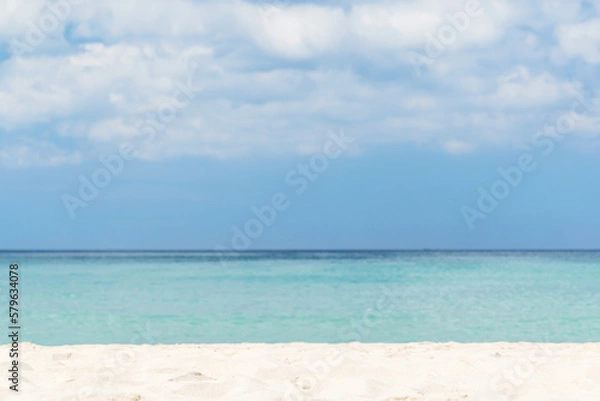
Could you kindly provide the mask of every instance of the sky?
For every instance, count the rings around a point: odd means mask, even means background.
[[[205,249],[214,250],[300,249],[600,249],[597,176],[600,169],[600,93],[598,89],[600,58],[600,1],[366,1],[176,1],[89,0],[0,0],[0,249]]]

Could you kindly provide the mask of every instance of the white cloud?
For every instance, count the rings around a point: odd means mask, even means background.
[[[449,153],[457,155],[469,153],[473,152],[475,150],[475,146],[473,144],[457,140],[450,140],[443,143],[443,149]]]
[[[363,45],[395,49],[410,46],[417,46],[423,43],[428,32],[432,32],[443,23],[443,14],[433,7],[426,7],[420,6],[416,3],[406,4],[378,4],[360,4],[353,7],[349,17],[350,30],[356,38],[361,41]]]
[[[338,45],[344,35],[346,28],[344,21],[344,13],[341,9],[311,5],[291,6],[275,9],[265,13],[261,6],[252,6],[244,4],[235,10],[236,16],[255,43],[259,47],[268,53],[288,58],[297,59],[312,57],[332,49]]]
[[[569,96],[573,96],[577,91],[578,85],[565,82],[559,80],[547,72],[542,72],[538,74],[532,74],[526,66],[518,66],[515,70],[498,78],[498,84],[496,92],[489,98],[500,107],[513,107],[520,108],[551,104],[556,102]]]
[[[105,114],[112,109],[118,113],[143,113],[148,106],[158,102],[174,91],[173,80],[183,79],[189,74],[185,58],[195,54],[207,54],[206,49],[196,46],[179,52],[167,47],[120,45],[108,46],[101,44],[87,44],[72,54],[53,57],[45,56],[11,59],[0,66],[0,128],[11,130],[37,123],[50,121],[61,118],[67,118],[80,113],[89,114]]]
[[[84,6],[77,7],[74,11],[74,18],[77,24],[75,34],[82,37],[97,37],[120,38],[129,35],[135,35],[157,37],[182,37],[203,34],[216,12],[218,3],[196,3],[186,0],[165,1],[161,0],[146,0],[143,7],[134,1],[107,0],[99,2],[88,0]]]
[[[268,9],[263,5],[242,1],[206,2],[149,0],[142,9],[129,0],[110,0],[74,6],[67,22],[68,36],[62,27],[50,39],[64,44],[60,47],[43,45],[23,57],[12,56],[0,63],[0,133],[13,154],[30,155],[38,166],[46,156],[51,164],[71,162],[140,137],[139,127],[173,96],[176,81],[187,82],[191,58],[197,62],[193,83],[204,87],[151,142],[141,143],[139,155],[146,160],[191,155],[222,157],[280,152],[303,152],[314,147],[328,130],[345,128],[364,145],[398,142],[408,142],[440,148],[456,155],[491,146],[519,146],[530,139],[532,125],[540,124],[593,83],[588,76],[567,76],[555,53],[561,52],[563,64],[574,58],[594,65],[600,61],[598,18],[574,24],[569,21],[581,18],[581,7],[547,0],[535,4],[512,1],[481,1],[482,12],[428,68],[430,73],[417,78],[407,57],[409,52],[422,50],[429,34],[434,35],[466,6],[463,0],[347,2],[343,5],[296,3]],[[22,36],[28,25],[44,12],[45,3],[36,0],[9,7],[8,1],[0,4],[12,14],[0,14],[0,44]],[[66,147],[41,152],[33,143],[41,138],[33,128],[43,123],[52,133],[43,138],[49,144],[56,138],[74,138],[90,154]],[[585,124],[594,127],[597,121],[591,115]],[[555,38],[547,34],[559,23]],[[32,140],[24,146],[16,137]]]
[[[10,35],[21,34],[26,31],[30,23],[36,22],[45,6],[45,0],[32,0],[28,1],[22,0],[2,0],[0,3],[0,38],[8,38]]]
[[[600,63],[600,19],[592,19],[585,22],[575,24],[563,25],[559,27],[556,32],[561,50],[566,56],[571,58],[580,57],[589,63],[596,64]]]
[[[37,167],[41,167],[56,166],[64,164],[78,164],[82,162],[82,156],[80,152],[76,151],[66,151],[59,148],[54,144],[40,141],[35,142],[26,140],[24,144],[11,146],[0,150],[0,165],[10,168]]]

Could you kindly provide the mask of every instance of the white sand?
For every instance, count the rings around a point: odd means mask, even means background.
[[[22,344],[22,366],[20,392],[17,398],[8,389],[8,346],[0,346],[0,364],[3,372],[0,400],[158,400],[162,401],[181,400],[289,401],[300,400],[328,401],[375,400],[400,401],[433,400],[448,401],[524,400],[532,401],[600,401],[600,343],[576,344],[491,343],[485,344],[427,343],[397,344],[313,344],[291,343],[270,345],[261,344],[142,346],[113,345],[107,346],[92,345],[51,347]]]

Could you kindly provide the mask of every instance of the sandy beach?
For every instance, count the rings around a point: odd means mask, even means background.
[[[0,391],[0,399],[39,400],[113,400],[124,401],[147,400],[227,400],[272,401],[316,400],[455,401],[463,400],[592,401],[600,400],[600,343],[572,344],[498,343],[461,344],[452,343],[366,344],[362,343],[328,344],[289,343],[285,344],[161,345],[87,345],[48,347],[25,343],[21,347],[19,395],[9,390],[6,379]],[[8,346],[1,346],[1,355],[8,355]],[[7,377],[7,359],[3,359],[2,366]]]

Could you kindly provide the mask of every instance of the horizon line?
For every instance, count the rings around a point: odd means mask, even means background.
[[[101,252],[140,252],[154,252],[161,253],[174,252],[191,253],[196,252],[221,254],[225,253],[244,253],[267,252],[600,252],[600,248],[496,248],[468,248],[464,249],[460,248],[404,248],[396,249],[384,248],[380,249],[374,248],[336,248],[328,249],[322,248],[308,249],[295,249],[291,248],[273,249],[254,249],[240,250],[228,249],[224,250],[204,249],[110,249],[105,249],[0,249],[0,253],[22,252],[31,253],[38,252],[43,253],[62,252],[66,253]]]

